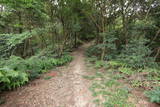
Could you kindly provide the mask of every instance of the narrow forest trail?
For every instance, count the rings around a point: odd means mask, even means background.
[[[93,101],[92,96],[89,90],[88,89],[90,85],[89,81],[83,78],[83,75],[87,75],[85,71],[85,67],[84,55],[84,51],[87,46],[88,45],[83,45],[85,46],[80,47],[77,51],[73,52],[74,60],[67,66],[58,68],[58,70],[54,70],[47,74],[46,74],[41,78],[34,81],[27,85],[12,92],[7,93],[7,91],[5,95],[1,95],[6,98],[6,104],[0,106],[5,107],[94,107],[96,106],[92,103]],[[43,79],[48,75],[55,75],[54,77],[48,80]]]

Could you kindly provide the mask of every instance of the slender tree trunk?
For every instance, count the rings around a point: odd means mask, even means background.
[[[103,37],[102,38],[103,44],[102,49],[101,60],[104,60],[106,48],[105,43],[105,36],[107,35],[103,34],[106,32],[105,27],[105,16],[104,15],[105,11],[104,13],[105,9],[104,8],[106,7],[102,6],[101,11],[101,15],[102,17],[101,22],[102,30],[103,36],[102,34]],[[103,3],[102,5],[104,5]]]
[[[74,44],[75,42],[74,47],[77,48],[77,33],[75,33],[75,39]]]
[[[21,34],[23,31],[23,29],[21,25],[22,25],[22,17],[21,12],[18,12],[19,24],[20,25],[19,28],[19,33]]]

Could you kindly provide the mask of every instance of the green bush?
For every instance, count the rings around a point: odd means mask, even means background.
[[[28,68],[26,68],[26,64],[25,60],[20,57],[16,56],[12,56],[8,59],[3,61],[3,64],[1,64],[1,67],[5,67],[5,66],[11,69],[19,71],[24,71]]]
[[[112,68],[116,68],[126,66],[126,64],[119,61],[113,61],[115,60],[107,62],[108,66]]]
[[[130,75],[134,73],[136,71],[134,71],[130,68],[124,67],[120,67],[119,70],[120,72],[126,74],[126,75]]]
[[[115,59],[118,53],[119,52],[118,47],[116,43],[116,41],[119,39],[117,38],[119,34],[118,35],[118,31],[114,30],[112,30],[108,32],[104,35],[106,36],[105,39],[105,43],[106,51],[105,58],[104,59],[108,61],[109,60]]]
[[[11,69],[4,67],[6,68],[0,68],[0,86],[1,84],[0,90],[9,89],[13,89],[17,87],[19,87],[27,82],[28,82],[28,76],[25,72],[17,71]]]
[[[23,59],[19,57],[15,56],[11,56],[8,60],[4,60],[2,64],[1,62],[0,69],[0,85],[2,85],[2,87],[0,87],[0,90],[6,89],[10,89],[18,87],[24,84],[29,80],[27,79],[32,80],[38,78],[39,78],[40,74],[47,72],[48,69],[52,69],[54,67],[63,65],[72,60],[72,57],[66,54],[61,57],[61,58],[43,57],[34,56],[28,59]]]
[[[146,95],[150,100],[152,102],[156,103],[160,103],[160,87],[158,87],[150,91],[148,91],[145,93]]]
[[[30,79],[33,79],[38,78],[41,73],[45,73],[43,71],[47,72],[46,71],[46,70],[51,69],[54,67],[59,66],[61,66],[72,60],[72,57],[69,55],[65,55],[60,58],[54,59],[56,58],[47,57],[39,58],[35,56],[36,57],[32,57],[27,60],[26,59],[27,69],[26,71],[29,71]]]
[[[91,46],[87,49],[85,54],[87,55],[85,56],[91,57],[95,56],[100,58],[99,54],[100,56],[101,54],[101,48],[100,48],[96,45],[92,45],[94,46]]]
[[[123,63],[126,63],[128,67],[137,68],[153,67],[156,65],[154,58],[150,57],[151,51],[145,44],[147,43],[147,40],[142,38],[138,39],[134,39],[130,41],[129,42],[125,47],[124,45],[124,48],[119,56],[119,60]]]
[[[105,62],[103,61],[96,61],[95,63],[95,67],[98,68],[104,67],[105,66]]]
[[[115,30],[111,31],[102,33],[99,33],[99,36],[103,37],[105,36],[104,42],[106,43],[102,43],[90,46],[86,51],[86,56],[91,57],[96,56],[99,60],[101,56],[100,56],[102,53],[103,48],[105,47],[106,51],[105,55],[104,60],[108,60],[116,58],[117,52],[116,42],[117,38],[116,36],[118,35],[117,32],[118,31],[113,31]]]
[[[157,80],[160,80],[160,69],[158,68],[146,68],[141,71],[143,72],[148,72],[149,73],[148,77],[154,77],[155,80],[157,77]]]

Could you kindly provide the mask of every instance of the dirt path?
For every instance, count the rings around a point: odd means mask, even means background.
[[[85,70],[84,51],[86,46],[81,46],[77,51],[73,53],[74,59],[69,65],[70,66],[58,68],[58,70],[51,71],[49,74],[45,74],[42,78],[34,81],[28,85],[18,89],[15,91],[7,93],[3,95],[6,99],[7,100],[5,104],[0,106],[5,107],[95,107],[95,106],[92,102],[92,97],[90,92],[88,89],[90,84],[88,80],[83,79],[82,75],[87,75],[87,72],[85,72],[86,68]],[[51,74],[53,74],[56,76],[48,80],[45,80],[44,77]]]

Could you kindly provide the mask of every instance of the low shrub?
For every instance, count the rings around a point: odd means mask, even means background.
[[[87,49],[85,53],[87,55],[85,56],[91,57],[95,56],[100,58],[99,54],[100,56],[102,51],[101,52],[101,48],[100,48],[96,45],[92,45],[94,46],[91,46]]]
[[[26,64],[27,66],[27,64],[24,59],[20,58],[22,57],[15,56],[11,56],[9,59],[3,60],[3,62],[0,66],[1,67],[6,67],[12,69],[16,71],[25,71],[27,68]]]
[[[119,70],[120,72],[126,74],[126,75],[130,75],[136,72],[134,71],[130,68],[124,67],[120,67]]]
[[[128,44],[124,46],[124,48],[119,56],[119,61],[120,61],[127,64],[128,67],[137,68],[153,67],[156,66],[155,59],[151,57],[150,56],[152,52],[146,44],[148,41],[146,39],[140,38],[138,39],[136,39],[130,40]]]
[[[105,66],[105,65],[104,61],[96,61],[95,64],[95,68],[100,68]]]
[[[47,72],[48,69],[52,69],[54,67],[63,65],[72,60],[72,57],[66,54],[59,58],[43,57],[41,58],[37,56],[34,56],[28,59],[23,59],[19,57],[15,56],[11,56],[8,60],[4,60],[2,64],[1,62],[0,69],[0,86],[1,84],[0,90],[9,89],[13,89],[20,86],[24,84],[30,80],[36,79],[40,77],[40,74]]]
[[[41,58],[35,57],[31,57],[30,59],[26,60],[27,66],[27,70],[29,70],[30,78],[31,79],[38,78],[39,76],[39,74],[46,72],[46,70],[54,68],[52,67],[61,66],[72,60],[72,57],[68,55],[65,55],[60,58],[54,59],[56,58],[45,57]]]
[[[156,81],[159,85],[158,81],[160,81],[160,69],[158,68],[145,68],[145,69],[141,71],[143,72],[148,72],[147,79],[151,81],[154,81],[156,84]]]
[[[1,84],[0,90],[9,89],[10,90],[11,89],[15,89],[13,88],[19,87],[27,82],[28,82],[28,75],[24,72],[20,71],[16,71],[8,68],[6,67],[4,68],[0,68],[0,86]]]
[[[158,87],[150,91],[148,91],[144,94],[150,99],[151,102],[158,103],[160,104],[160,87]]]
[[[109,67],[114,68],[116,68],[126,66],[126,64],[119,61],[115,61],[117,60],[113,61],[108,61],[108,63],[107,63]]]

